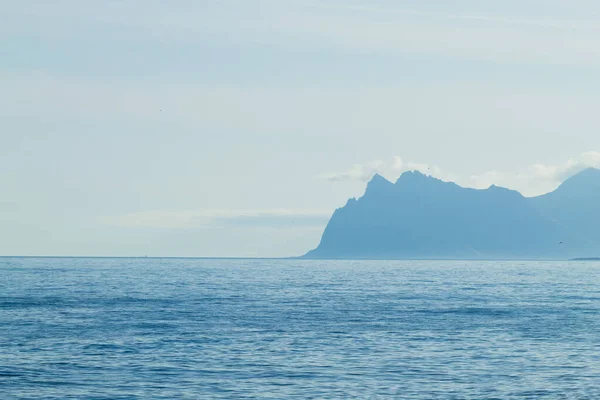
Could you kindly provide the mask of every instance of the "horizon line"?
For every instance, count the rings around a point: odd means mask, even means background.
[[[535,261],[539,262],[558,261],[600,260],[600,257],[553,258],[307,258],[300,256],[276,257],[235,257],[231,256],[227,257],[187,256],[80,256],[58,255],[51,256],[39,255],[0,255],[0,259],[149,259],[154,260],[161,259],[184,260],[297,260],[320,261]]]

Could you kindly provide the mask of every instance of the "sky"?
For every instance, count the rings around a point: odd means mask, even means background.
[[[587,167],[600,167],[600,2],[584,0],[507,0],[500,2],[473,0],[321,0],[54,0],[0,1],[0,255],[275,257],[300,255],[317,246],[328,217],[350,197],[359,197],[375,172],[394,181],[403,171],[416,169],[468,187],[485,188],[495,183],[532,196],[554,190],[565,178]]]

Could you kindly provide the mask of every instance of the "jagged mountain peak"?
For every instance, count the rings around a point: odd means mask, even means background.
[[[464,188],[452,182],[446,182],[418,171],[409,171],[402,174],[394,184],[379,174],[373,176],[363,197],[349,202],[334,213],[317,248],[306,256],[316,258],[439,258],[523,258],[551,258],[597,256],[600,249],[600,234],[597,228],[600,224],[598,207],[600,192],[600,169],[587,169],[568,179],[560,188],[548,195],[535,198],[526,198],[519,192],[495,185],[483,190]]]
[[[378,173],[375,173],[370,180],[368,184],[391,184],[391,182],[384,177]]]
[[[417,182],[427,182],[425,181],[434,182],[432,181],[442,182],[442,181],[430,175],[427,175],[417,170],[410,170],[412,171],[407,171],[401,174],[399,178],[396,180],[396,184],[405,184]]]

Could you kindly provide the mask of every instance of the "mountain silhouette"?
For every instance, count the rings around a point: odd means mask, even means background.
[[[560,224],[567,231],[576,236],[577,242],[587,243],[598,248],[593,256],[600,254],[600,209],[600,170],[590,168],[566,180],[553,192],[529,199],[544,216]]]
[[[345,206],[335,211],[322,236],[319,246],[303,256],[309,258],[361,258],[384,259],[413,258],[543,258],[584,257],[600,255],[600,234],[597,227],[600,220],[600,170],[589,169],[567,180],[556,190],[543,196],[527,198],[516,191],[494,186],[481,190],[466,188],[413,171],[403,173],[394,184],[378,174],[372,178],[361,198],[348,200]]]

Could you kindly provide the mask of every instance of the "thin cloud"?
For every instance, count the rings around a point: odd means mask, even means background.
[[[471,176],[468,180],[459,182],[465,186],[477,188],[486,188],[493,184],[517,190],[527,196],[534,196],[543,194],[552,191],[568,178],[588,168],[600,168],[600,152],[592,151],[588,151],[570,159],[563,163],[551,165],[538,163],[529,166],[522,170],[516,172],[500,171],[494,170]]]
[[[334,182],[339,181],[360,181],[364,182],[368,181],[376,174],[382,175],[392,181],[398,178],[404,171],[419,171],[425,174],[441,178],[445,176],[439,167],[425,163],[408,162],[404,162],[400,156],[395,156],[387,160],[377,160],[362,164],[356,164],[346,171],[320,174],[317,178]]]
[[[363,164],[358,164],[346,171],[335,173],[321,174],[319,178],[331,181],[369,181],[376,173],[386,177],[391,181],[395,181],[399,175],[406,171],[419,171],[425,174],[447,181],[451,181],[465,187],[484,189],[494,185],[500,186],[516,190],[527,196],[534,196],[546,193],[553,190],[565,180],[574,175],[588,168],[600,168],[600,152],[589,151],[572,158],[562,164],[551,165],[543,164],[534,164],[516,172],[492,170],[466,177],[444,171],[438,167],[423,163],[410,162],[404,163],[401,158],[397,156],[385,162],[379,161]]]
[[[186,43],[213,38],[222,42],[299,50],[317,46],[336,51],[341,51],[434,54],[452,57],[508,63],[531,63],[594,66],[600,65],[600,53],[595,39],[600,32],[596,19],[589,18],[597,11],[597,4],[587,2],[579,6],[574,1],[570,8],[591,11],[564,17],[564,5],[543,3],[544,15],[534,11],[540,7],[530,6],[530,16],[524,18],[519,2],[505,2],[493,12],[481,13],[476,6],[458,13],[454,7],[439,7],[440,11],[431,12],[431,7],[420,5],[410,9],[400,8],[392,3],[370,6],[337,2],[324,5],[317,2],[245,1],[220,1],[207,5],[202,2],[186,2],[174,8],[165,2],[151,2],[145,5],[143,14],[138,12],[139,6],[136,2],[106,2],[93,8],[79,1],[69,0],[58,6],[49,2],[35,2],[29,5],[24,17],[21,5],[9,8],[0,29],[10,35],[30,34],[41,29],[53,39],[57,37],[66,42],[71,41],[75,30],[89,39],[101,40],[116,29],[120,29],[118,34],[112,33],[111,40],[142,40],[150,30],[153,40]],[[80,22],[97,28],[81,31]]]
[[[540,64],[590,66],[600,64],[600,54],[593,39],[599,32],[597,25],[588,21],[533,18],[523,19],[516,16],[439,13],[431,13],[417,9],[404,10],[391,7],[385,8],[354,9],[350,6],[319,12],[318,7],[313,7],[310,12],[293,12],[280,10],[279,23],[273,23],[269,29],[278,31],[288,44],[295,41],[300,48],[304,40],[308,39],[330,49],[357,52],[436,54],[449,57],[505,63],[533,63]],[[250,35],[262,36],[260,27],[247,28]],[[276,46],[278,38],[264,39]]]
[[[581,154],[577,157],[569,159],[567,162],[561,165],[556,165],[534,164],[522,175],[525,177],[532,177],[535,179],[539,179],[552,182],[561,182],[570,177],[588,168],[600,168],[600,152],[590,151]]]
[[[122,228],[184,229],[198,228],[239,227],[260,227],[267,228],[322,227],[326,224],[331,212],[327,210],[306,210],[272,209],[270,210],[195,210],[173,211],[146,211],[114,216],[104,216],[99,218],[100,224]]]
[[[325,4],[314,2],[300,2],[302,6],[314,9],[345,11],[357,11],[361,13],[368,13],[390,15],[395,14],[405,16],[431,19],[436,20],[454,20],[477,21],[515,25],[576,29],[584,27],[597,28],[591,24],[582,24],[581,21],[565,19],[531,18],[513,17],[490,14],[460,13],[438,12],[436,13],[404,8],[366,6],[362,4],[334,3]]]

